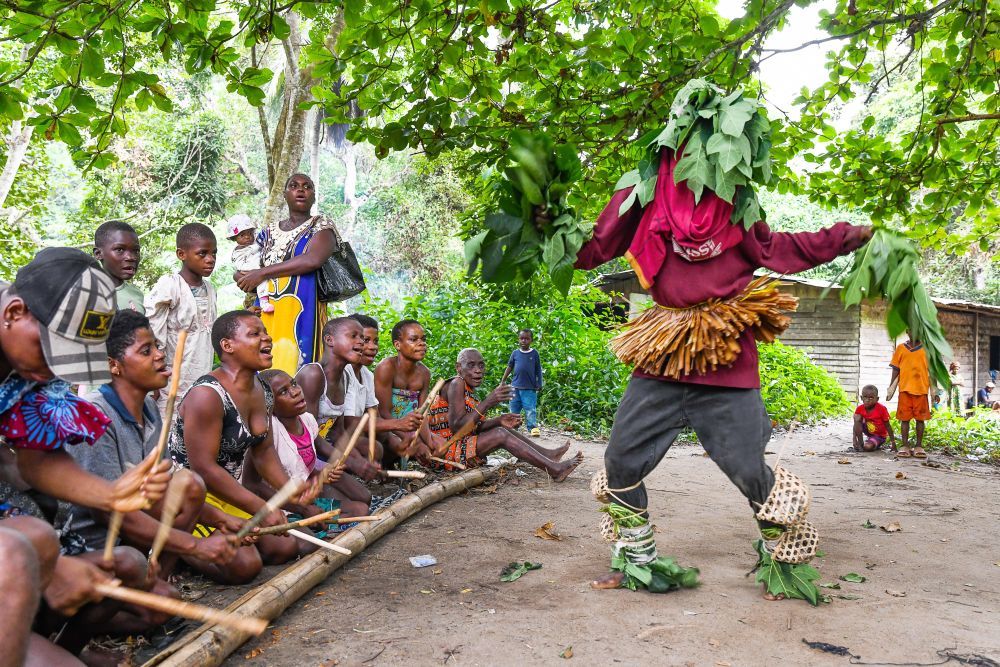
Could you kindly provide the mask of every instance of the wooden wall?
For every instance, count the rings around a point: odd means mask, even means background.
[[[799,308],[792,316],[792,324],[781,338],[781,342],[802,350],[816,363],[838,378],[848,395],[852,397],[858,392],[859,362],[859,333],[861,322],[859,308],[845,309],[839,300],[837,291],[833,290],[821,301],[822,288],[798,283],[788,283],[781,289],[799,298]]]

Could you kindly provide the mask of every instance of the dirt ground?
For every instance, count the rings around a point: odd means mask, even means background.
[[[677,445],[647,481],[660,553],[701,569],[702,587],[658,596],[643,592],[591,590],[588,582],[608,569],[609,545],[598,537],[598,506],[588,491],[589,476],[602,466],[603,443],[574,442],[587,456],[579,471],[561,485],[529,468],[492,492],[479,490],[447,499],[400,526],[286,611],[261,638],[245,644],[226,665],[512,665],[559,664],[571,646],[570,664],[753,665],[846,665],[850,659],[806,647],[803,640],[843,646],[865,663],[940,664],[939,650],[953,648],[957,654],[976,654],[1000,661],[1000,515],[997,498],[1000,469],[932,455],[930,467],[882,453],[860,454],[849,451],[848,422],[774,436],[768,450],[771,464],[780,448],[786,466],[811,484],[814,496],[810,518],[820,528],[825,557],[814,560],[826,583],[852,571],[868,578],[864,583],[841,582],[830,603],[814,608],[802,601],[766,602],[747,573],[754,563],[751,541],[756,535],[746,502],[697,445]],[[500,569],[515,559],[540,562],[544,566],[511,583],[499,582]],[[439,565],[415,570],[407,557],[426,554],[436,556]],[[552,521],[561,542],[536,538],[535,528]],[[901,532],[883,532],[892,521],[901,524]],[[557,445],[557,435],[542,440]]]

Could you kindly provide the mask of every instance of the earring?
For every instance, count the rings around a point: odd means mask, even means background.
[[[9,321],[5,321],[4,324],[4,328],[6,329],[10,329],[11,327],[11,322]]]

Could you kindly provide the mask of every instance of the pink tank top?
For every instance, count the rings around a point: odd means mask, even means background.
[[[303,425],[303,433],[299,435],[295,435],[291,433],[288,434],[296,446],[297,450],[305,465],[308,471],[313,471],[316,460],[316,456],[309,430]]]

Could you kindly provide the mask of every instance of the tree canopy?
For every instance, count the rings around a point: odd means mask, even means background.
[[[259,107],[278,78],[257,50],[279,43],[310,72],[311,96],[294,98],[295,107],[322,105],[328,122],[349,123],[351,139],[371,143],[380,157],[402,148],[457,156],[456,164],[472,177],[502,158],[512,129],[545,128],[554,138],[577,144],[586,170],[575,204],[590,214],[602,205],[619,175],[635,166],[633,144],[642,133],[662,125],[671,99],[682,84],[698,75],[730,91],[739,88],[767,99],[757,73],[760,63],[778,52],[766,46],[766,37],[785,26],[792,8],[814,4],[808,0],[747,0],[742,17],[727,21],[705,0],[540,1],[536,0],[313,2],[262,3],[248,0],[0,0],[0,125],[26,124],[71,147],[78,164],[97,169],[113,161],[112,141],[128,133],[130,110],[172,109],[174,95],[161,70],[164,65],[223,76],[228,88]],[[961,251],[972,242],[995,254],[1000,220],[997,200],[1000,55],[1000,6],[990,0],[840,0],[819,19],[824,37],[783,51],[793,51],[818,43],[829,47],[826,80],[801,93],[796,109],[773,115],[775,174],[781,191],[805,194],[826,206],[857,207],[877,221],[894,221],[927,244]],[[914,120],[911,132],[886,132],[873,111],[878,101],[904,83],[920,103],[906,110]],[[843,103],[860,98],[869,103],[855,128],[838,132],[832,121]],[[288,38],[301,18],[302,37]]]

